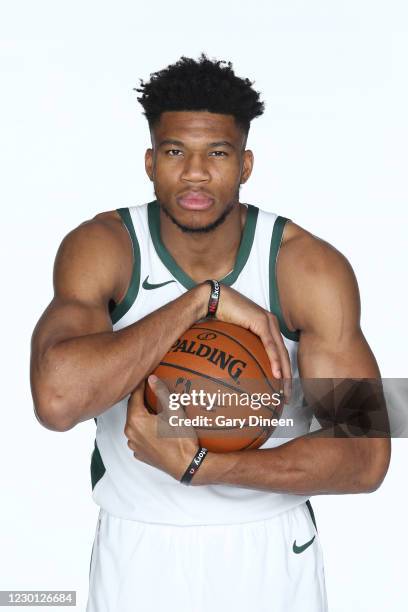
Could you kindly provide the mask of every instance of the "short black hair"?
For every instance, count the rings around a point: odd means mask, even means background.
[[[221,60],[210,60],[203,52],[198,60],[183,56],[176,62],[159,71],[150,74],[150,81],[145,82],[140,78],[140,87],[133,89],[142,94],[138,99],[144,110],[144,114],[148,121],[150,128],[158,122],[162,113],[168,111],[204,111],[232,115],[239,126],[248,134],[251,120],[261,115],[264,110],[264,103],[260,99],[260,94],[252,88],[253,83],[247,78],[241,78],[236,76],[232,68],[232,63]]]

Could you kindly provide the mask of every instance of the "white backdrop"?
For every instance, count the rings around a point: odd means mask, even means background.
[[[89,466],[96,425],[90,420],[63,434],[44,430],[34,418],[29,386],[29,340],[34,324],[52,296],[52,264],[58,246],[65,233],[95,213],[151,200],[152,190],[143,170],[143,155],[148,142],[147,126],[133,90],[142,78],[185,55],[197,57],[203,50],[212,57],[231,60],[238,75],[252,78],[267,104],[264,116],[254,121],[248,141],[256,156],[253,176],[242,192],[242,200],[289,217],[345,254],[356,272],[361,292],[363,330],[376,356],[384,377],[406,377],[406,269],[408,98],[406,71],[408,56],[408,9],[403,1],[348,0],[260,1],[249,4],[229,1],[139,3],[121,0],[113,2],[13,1],[1,15],[1,63],[0,98],[2,237],[1,241],[3,346],[2,357],[3,390],[2,425],[0,432],[0,589],[77,589],[79,610],[85,610],[89,563],[97,512],[91,498]],[[325,559],[330,612],[404,611],[408,597],[406,562],[407,440],[395,440],[391,467],[383,486],[371,495],[323,496],[313,498]]]

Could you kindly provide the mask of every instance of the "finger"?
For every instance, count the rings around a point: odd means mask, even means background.
[[[274,376],[280,383],[279,391],[286,403],[289,403],[291,394],[291,379],[290,366],[288,367],[285,361],[285,352],[273,341],[266,351],[270,359],[272,372]]]
[[[291,392],[291,373],[290,362],[288,353],[276,321],[272,316],[269,316],[265,325],[259,333],[259,335],[263,343],[271,364],[271,368],[273,376],[280,381],[282,387],[280,391],[287,403],[289,403]]]
[[[277,348],[276,342],[272,334],[270,326],[267,321],[264,326],[259,330],[259,336],[262,342],[270,362],[271,368],[272,373],[275,378],[280,379],[282,378],[281,361],[279,352]]]
[[[144,400],[144,381],[142,381],[135,389],[130,395],[127,405],[127,419],[130,415],[134,415],[143,412],[145,407]]]
[[[284,343],[282,335],[276,319],[271,319],[271,332],[274,338],[280,359],[280,364],[282,376],[281,380],[286,403],[289,404],[292,393],[292,375],[290,359],[288,351]]]
[[[168,409],[169,403],[169,397],[170,393],[165,383],[156,376],[151,374],[148,378],[148,383],[156,396],[158,401],[158,403],[161,407],[162,411],[168,412],[169,408]]]

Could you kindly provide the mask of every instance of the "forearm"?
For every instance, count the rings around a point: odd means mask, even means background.
[[[48,391],[44,395],[52,405],[51,409],[58,414],[68,427],[97,416],[126,396],[156,367],[165,353],[183,332],[205,315],[208,290],[204,286],[200,285],[171,302],[124,329],[91,334],[68,339],[58,342],[47,351],[41,363],[41,376]]]
[[[384,439],[356,437],[352,438],[336,438],[329,436],[327,429],[325,437],[321,437],[321,430],[295,439],[274,448],[253,450],[221,454],[209,453],[193,480],[193,485],[208,484],[225,484],[274,492],[307,495],[368,492],[377,488],[384,477],[388,464],[384,457],[389,446],[389,440]]]

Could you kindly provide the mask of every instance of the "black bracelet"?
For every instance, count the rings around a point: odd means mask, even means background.
[[[180,482],[187,485],[190,483],[194,475],[200,466],[203,460],[208,453],[208,449],[204,448],[205,447],[200,447],[197,451],[194,457],[181,479]]]
[[[216,280],[209,280],[205,281],[210,283],[211,287],[210,298],[209,297],[207,316],[209,318],[215,318],[220,296],[220,287],[221,289],[220,283]]]

